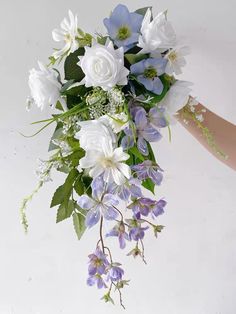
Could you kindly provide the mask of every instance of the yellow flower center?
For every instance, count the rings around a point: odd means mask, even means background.
[[[119,40],[124,40],[130,37],[131,36],[131,32],[129,28],[130,27],[123,25],[125,26],[121,26],[118,31],[117,38]]]

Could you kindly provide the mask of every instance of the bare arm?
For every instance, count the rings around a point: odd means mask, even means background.
[[[195,107],[197,112],[202,114],[204,120],[200,123],[196,120],[190,119],[187,118],[188,114],[186,116],[186,108],[181,109],[178,113],[177,116],[178,121],[196,138],[205,148],[217,158],[236,171],[236,126],[220,117],[215,114],[203,106],[202,104],[198,103]],[[204,129],[200,125],[207,128],[213,136],[215,148],[210,145],[207,139],[207,136],[203,136]],[[222,156],[217,149],[224,153],[227,157]]]

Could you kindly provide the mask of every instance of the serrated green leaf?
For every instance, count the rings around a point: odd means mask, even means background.
[[[80,195],[84,194],[85,190],[84,184],[80,175],[76,180],[74,184],[74,189],[78,195]]]
[[[80,240],[82,236],[86,229],[85,222],[85,217],[84,215],[80,213],[75,213],[74,211],[73,218],[73,222],[74,228],[78,238],[78,240]]]
[[[138,159],[137,161],[138,163],[144,161],[145,159],[145,158],[140,152],[136,146],[133,147],[129,149],[129,153],[131,153]]]
[[[73,188],[74,181],[75,181],[79,173],[77,169],[72,169],[68,175],[66,179],[64,184],[58,187],[53,196],[50,207],[55,207],[53,206],[59,205],[63,203],[65,206],[66,208],[66,205],[69,201]]]
[[[142,186],[146,188],[146,189],[150,191],[154,194],[156,193],[154,193],[155,187],[155,183],[154,185],[153,181],[149,178],[147,179],[142,182]]]
[[[72,214],[74,210],[74,202],[71,200],[70,200],[65,204],[66,203],[62,203],[59,207],[57,211],[57,215],[56,222],[58,223],[70,217]]]
[[[84,48],[79,48],[74,52],[72,53],[66,58],[64,66],[65,75],[65,79],[69,81],[70,80],[74,80],[78,82],[82,80],[84,76],[84,74],[82,70],[78,65],[79,59],[78,57],[84,55]]]

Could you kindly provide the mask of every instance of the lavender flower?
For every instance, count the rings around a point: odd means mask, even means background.
[[[150,178],[156,185],[160,185],[162,181],[163,177],[162,172],[163,170],[156,164],[149,160],[145,160],[145,161],[139,164],[135,165],[131,167],[135,172],[137,175],[138,179],[142,181],[147,179]]]
[[[135,227],[131,228],[131,229],[129,233],[130,238],[135,241],[141,240],[144,238],[145,234],[145,231],[150,227],[144,227],[139,226]]]
[[[163,86],[162,82],[159,77],[160,76],[165,73],[165,69],[167,62],[167,60],[163,58],[147,58],[149,59],[142,60],[137,63],[133,64],[130,68],[131,74],[133,74],[137,76],[137,80],[142,84],[143,84],[146,89],[158,95],[160,95],[161,94],[163,90]]]
[[[92,286],[96,284],[97,284],[97,288],[99,289],[103,288],[107,288],[106,284],[105,284],[104,280],[101,275],[97,274],[95,275],[89,276],[87,280],[87,284],[90,286]]]
[[[110,37],[114,42],[117,47],[124,47],[124,51],[128,50],[134,46],[134,44],[138,42],[139,34],[141,27],[143,16],[139,14],[135,13],[130,13],[127,7],[124,5],[119,4],[113,11],[110,18],[104,18],[104,24],[107,29],[108,33]]]
[[[115,220],[118,215],[118,213],[114,206],[118,205],[119,202],[113,194],[107,193],[103,179],[101,177],[97,177],[97,178],[93,180],[91,187],[92,187],[92,198],[85,194],[79,197],[78,201],[78,205],[83,209],[88,210],[86,217],[85,223],[87,227],[91,227],[95,225],[99,220],[101,215],[108,220]]]
[[[90,276],[95,276],[93,275],[98,274],[100,275],[105,274],[107,266],[109,265],[109,263],[105,254],[101,251],[100,247],[97,247],[95,252],[94,253],[89,255],[89,263],[88,272]]]
[[[121,185],[117,185],[114,183],[110,185],[109,186],[109,193],[115,194],[119,196],[120,199],[124,201],[128,201],[130,197],[136,198],[142,196],[142,192],[140,187],[138,185],[140,184],[138,180],[133,178],[132,178],[128,180],[127,179],[125,183]]]
[[[136,130],[137,142],[137,146],[139,150],[142,154],[146,156],[149,154],[147,142],[155,142],[160,140],[162,136],[161,136],[160,132],[153,127],[150,123],[147,118],[147,115],[145,109],[141,107],[136,107],[132,109],[132,114],[134,117],[135,124]],[[126,129],[125,132],[126,135],[123,138],[121,144],[124,149],[126,149],[133,146],[134,144],[134,135],[131,129]]]
[[[154,107],[150,109],[148,114],[149,122],[153,125],[158,128],[163,128],[167,126],[168,124],[167,120],[165,116],[165,108],[162,108]]]
[[[162,199],[158,201],[152,209],[152,212],[156,217],[164,213],[164,208],[166,205],[168,203],[164,200]]]
[[[142,197],[133,201],[128,207],[128,208],[132,210],[134,215],[137,219],[140,219],[142,215],[143,216],[147,216],[151,213],[154,217],[156,217],[164,213],[164,207],[165,207],[167,203],[166,201],[162,199],[158,201],[150,199],[151,198]]]
[[[122,265],[118,263],[113,263],[109,269],[108,272],[108,278],[106,279],[113,281],[118,281],[122,280],[122,278],[124,274],[124,270],[120,267],[118,267]]]
[[[111,236],[118,237],[119,243],[121,249],[124,249],[126,245],[126,240],[130,241],[129,235],[128,234],[125,230],[125,226],[123,222],[121,221],[110,230],[106,235],[107,237]]]

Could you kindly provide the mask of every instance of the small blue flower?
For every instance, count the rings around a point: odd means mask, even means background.
[[[162,181],[163,177],[163,173],[162,175],[163,170],[156,164],[149,160],[145,160],[145,161],[139,164],[135,165],[131,167],[135,172],[139,180],[143,181],[149,178],[157,185],[160,185]]]
[[[129,241],[130,241],[129,235],[128,234],[125,230],[125,226],[123,222],[120,222],[112,228],[106,235],[107,237],[111,236],[118,237],[119,243],[121,249],[124,249],[126,245],[126,240]]]
[[[167,62],[167,60],[163,58],[147,58],[149,59],[142,60],[135,64],[131,65],[130,70],[133,75],[137,76],[137,81],[144,85],[146,89],[158,95],[160,95],[161,94],[163,90],[163,86],[162,82],[159,77],[160,76],[165,73],[165,69]]]
[[[119,4],[113,11],[110,18],[104,18],[104,24],[107,29],[108,33],[110,37],[114,42],[117,47],[124,47],[124,51],[126,51],[133,47],[138,41],[140,29],[142,24],[143,16],[134,12],[135,13],[130,13],[127,7],[124,5]]]
[[[90,286],[92,286],[96,284],[97,284],[97,287],[98,289],[107,288],[106,284],[105,284],[104,280],[101,275],[97,274],[95,275],[89,276],[87,280],[87,284]]]
[[[106,273],[106,269],[109,264],[109,263],[105,254],[101,251],[100,247],[97,247],[95,252],[89,255],[89,263],[88,272],[90,276],[93,276],[97,274],[101,275]]]
[[[122,280],[122,278],[124,274],[124,270],[120,267],[118,267],[122,264],[117,263],[113,263],[110,268],[108,272],[108,278],[106,279],[113,281],[118,281]]]

